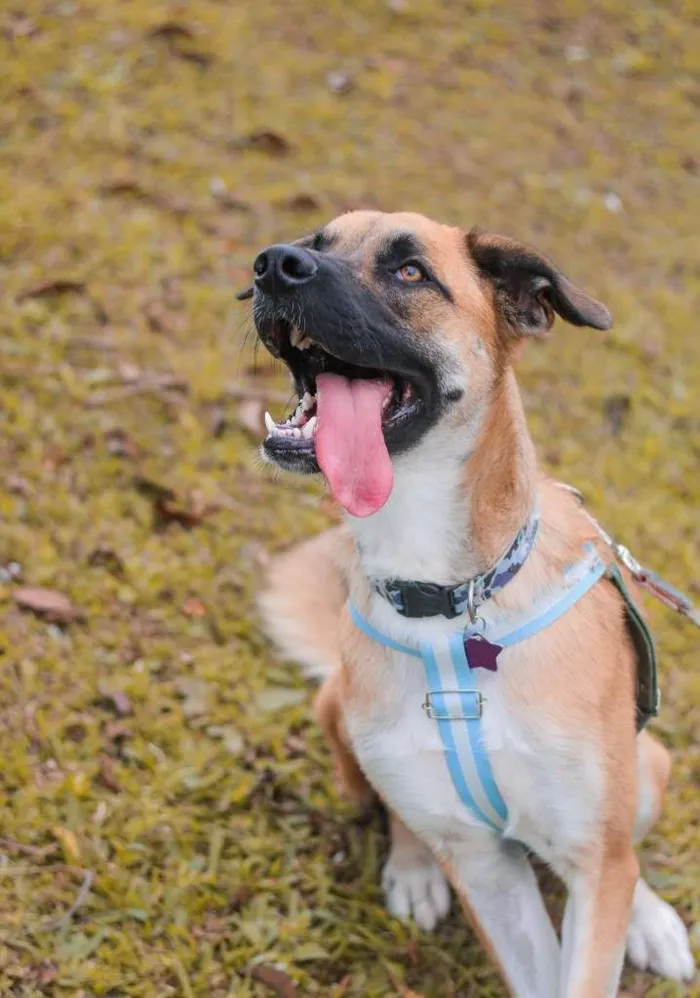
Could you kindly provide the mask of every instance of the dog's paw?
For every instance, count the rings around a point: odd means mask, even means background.
[[[673,980],[689,980],[694,976],[695,968],[686,928],[679,916],[672,907],[661,899],[641,878],[635,890],[631,920],[627,936],[627,955],[630,962],[640,970],[648,970]]]
[[[405,920],[412,918],[424,931],[432,931],[449,912],[451,900],[449,886],[445,877],[429,853],[415,850],[404,850],[394,847],[382,872],[382,885],[388,910],[396,917]]]

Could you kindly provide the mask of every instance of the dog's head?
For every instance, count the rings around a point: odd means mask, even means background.
[[[449,227],[412,213],[388,214],[362,211],[340,216],[321,230],[292,244],[274,245],[258,254],[253,287],[239,297],[252,296],[255,322],[263,344],[290,368],[300,400],[295,413],[281,424],[268,420],[268,434],[262,449],[267,459],[285,469],[305,473],[323,471],[336,498],[354,515],[368,515],[380,508],[390,495],[393,479],[392,458],[417,446],[431,428],[444,423],[456,434],[480,411],[523,337],[541,335],[549,329],[556,313],[572,324],[607,330],[612,322],[607,308],[571,284],[544,256],[524,245],[490,233]]]

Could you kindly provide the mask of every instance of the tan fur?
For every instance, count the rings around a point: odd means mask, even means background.
[[[496,307],[496,294],[470,258],[465,232],[414,215],[356,212],[335,220],[326,230],[336,238],[333,246],[364,281],[373,281],[371,262],[381,242],[394,232],[410,230],[422,241],[434,271],[450,290],[454,302],[417,296],[408,335],[433,337],[448,366],[463,371],[468,383],[463,399],[442,418],[446,428],[457,435],[479,418],[479,434],[461,469],[464,535],[471,542],[453,553],[445,578],[429,580],[452,584],[485,569],[501,554],[527,516],[537,494],[542,522],[535,549],[517,576],[489,602],[489,612],[517,615],[529,606],[532,596],[556,584],[565,566],[577,560],[585,543],[596,543],[604,560],[611,557],[572,496],[539,474],[519,394],[510,365],[518,340]],[[658,817],[670,765],[665,749],[648,735],[635,736],[635,653],[626,628],[621,599],[612,584],[601,582],[555,623],[515,649],[503,650],[499,664],[504,699],[523,724],[560,733],[562,739],[576,739],[598,762],[602,801],[594,835],[583,839],[557,871],[566,879],[571,877],[579,908],[586,911],[585,926],[577,925],[574,963],[567,998],[603,998],[608,995],[622,953],[638,868],[631,845]],[[317,715],[335,758],[341,786],[356,799],[365,799],[370,786],[354,756],[344,717],[370,718],[393,706],[391,654],[353,626],[345,605],[349,594],[363,613],[370,607],[370,590],[351,532],[344,525],[305,543],[274,561],[261,605],[270,631],[286,654],[306,662],[312,672],[329,674],[317,699]],[[486,948],[496,957],[491,940],[451,864],[440,858]],[[402,848],[413,834],[395,817],[395,847]],[[508,778],[502,758],[493,756],[496,783]],[[635,828],[638,797],[648,802]],[[589,299],[566,282],[578,303]]]

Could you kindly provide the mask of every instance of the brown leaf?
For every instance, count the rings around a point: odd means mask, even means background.
[[[17,294],[15,299],[19,303],[28,299],[46,297],[53,294],[70,293],[84,293],[86,290],[86,285],[84,281],[70,278],[49,278],[27,288]]]
[[[44,450],[42,457],[42,467],[50,474],[54,474],[66,461],[66,455],[64,450],[59,446],[55,444],[48,444]]]
[[[181,216],[188,214],[193,210],[193,205],[189,202],[166,192],[146,188],[133,178],[127,177],[108,181],[99,187],[99,192],[104,195],[130,195],[139,200],[145,201],[162,210]]]
[[[134,485],[139,493],[155,501],[162,500],[176,500],[176,494],[172,489],[144,476],[136,476],[134,480]]]
[[[255,437],[259,436],[263,428],[264,423],[263,418],[263,402],[259,399],[249,399],[241,402],[238,407],[237,414],[239,423],[251,433]]]
[[[79,616],[79,612],[69,598],[63,594],[49,588],[28,586],[16,589],[13,594],[15,601],[19,607],[33,612],[49,622],[65,624],[76,620]]]
[[[191,47],[196,35],[189,27],[174,21],[167,21],[149,31],[147,37],[151,39],[164,41],[170,53],[180,58],[198,65],[204,68],[210,65],[213,61],[212,55]]]
[[[207,510],[197,511],[190,510],[183,507],[173,500],[157,500],[154,504],[154,512],[158,525],[166,525],[170,523],[176,523],[185,528],[190,529],[200,524],[204,518]]]
[[[85,295],[91,306],[99,323],[104,324],[108,321],[108,316],[102,304],[89,293],[86,283],[78,279],[58,277],[59,278],[48,278],[33,285],[19,292],[14,300],[18,303],[35,298],[46,298],[51,296],[71,293]]]
[[[288,155],[291,150],[291,145],[285,137],[274,131],[265,129],[261,129],[253,132],[245,139],[243,143],[246,147],[270,156],[277,157],[283,157]]]
[[[185,617],[192,618],[205,618],[208,614],[208,609],[201,599],[194,597],[189,597],[183,604],[180,611]]]
[[[281,998],[296,998],[297,994],[297,989],[295,983],[289,975],[282,971],[269,965],[263,964],[258,964],[252,968],[251,973],[252,978],[270,988]]]
[[[252,207],[249,201],[239,197],[226,189],[225,186],[211,186],[210,189],[218,204],[223,208],[229,211],[247,213],[252,212]]]
[[[255,895],[255,890],[250,884],[244,884],[237,889],[232,896],[229,903],[230,911],[237,912],[251,900]]]
[[[112,759],[107,756],[103,756],[100,763],[99,779],[104,786],[113,792],[118,793],[121,791],[121,786],[118,780],[114,763]]]
[[[207,505],[194,500],[189,506],[185,506],[173,490],[153,480],[137,475],[134,482],[137,490],[153,502],[155,526],[159,528],[172,523],[177,523],[188,529],[200,524],[207,515],[214,511],[215,507],[211,504]]]
[[[287,199],[283,204],[287,209],[296,213],[309,213],[320,209],[321,204],[318,198],[311,194],[301,192]]]
[[[147,37],[156,38],[163,38],[168,40],[181,39],[186,39],[190,40],[195,37],[194,32],[188,27],[178,22],[172,21],[166,21],[150,30]]]
[[[133,710],[130,698],[125,692],[113,689],[101,681],[98,685],[98,690],[102,698],[110,703],[113,707],[118,716],[123,717],[132,714]]]
[[[92,567],[103,567],[113,575],[118,578],[124,577],[125,573],[125,567],[123,562],[119,555],[112,549],[107,547],[97,547],[90,552],[88,559],[88,564]]]

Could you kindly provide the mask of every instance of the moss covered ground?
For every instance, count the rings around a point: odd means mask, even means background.
[[[514,3],[395,0],[158,3],[139,0],[24,0],[0,10],[0,382],[0,994],[22,998],[292,996],[491,998],[505,994],[470,931],[456,914],[432,937],[387,917],[376,882],[386,842],[380,816],[359,816],[337,797],[324,747],[308,713],[311,693],[290,664],[277,661],[254,616],[253,597],[266,554],[320,528],[334,515],[316,484],[272,477],[255,455],[262,405],[281,413],[288,389],[281,373],[250,349],[248,310],[232,297],[246,281],[256,248],[301,233],[349,206],[409,207],[463,225],[480,224],[532,241],[613,309],[617,324],[609,335],[559,326],[549,343],[528,349],[519,374],[545,466],[584,490],[597,514],[643,558],[699,599],[700,377],[698,218],[700,67],[697,7],[690,0]],[[665,815],[642,853],[649,880],[682,912],[700,945],[700,679],[697,632],[664,610],[650,607],[661,652],[664,710],[654,728],[674,753],[674,773]],[[624,985],[629,996],[700,995],[698,984],[685,989],[628,971]]]

